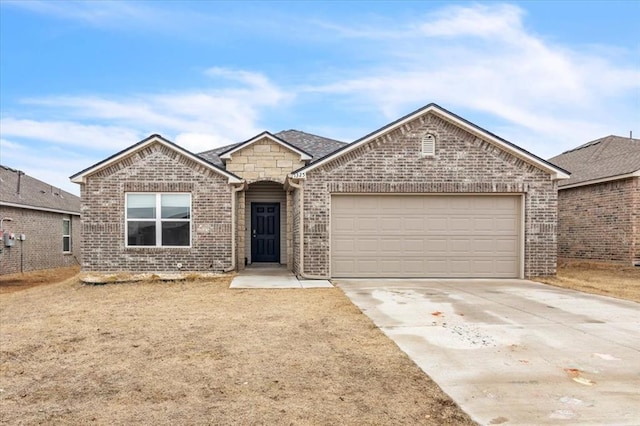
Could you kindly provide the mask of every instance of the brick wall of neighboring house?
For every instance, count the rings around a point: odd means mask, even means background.
[[[253,143],[246,147],[231,154],[231,159],[226,160],[226,170],[244,178],[249,183],[264,180],[271,180],[276,182],[283,183],[288,173],[304,166],[304,162],[300,161],[300,155],[295,153],[289,149],[274,142],[266,138],[264,138]]]
[[[550,275],[556,272],[557,185],[550,178],[549,174],[448,122],[431,113],[423,115],[335,160],[308,172],[304,185],[304,273],[328,277],[330,266],[330,198],[332,193],[525,193],[525,276]],[[421,157],[421,138],[426,131],[436,135],[436,153],[434,157]]]
[[[558,198],[559,212],[558,250],[560,258],[585,259],[620,262],[632,262],[640,257],[638,250],[638,240],[640,232],[640,178],[630,178],[621,180],[560,190]]]
[[[635,266],[640,266],[640,178],[635,178],[632,184],[633,189],[632,192],[632,198],[631,209],[633,238],[632,245],[632,260]]]
[[[81,185],[83,226],[82,265],[84,271],[178,271],[177,264],[182,263],[182,271],[206,271],[219,272],[230,267],[232,263],[231,236],[231,188],[226,177],[185,157],[173,150],[157,143],[152,144],[113,164],[87,177],[86,183]],[[187,192],[192,194],[191,248],[125,247],[125,192]]]
[[[21,208],[0,206],[0,217],[10,217],[13,221],[3,221],[3,227],[6,231],[16,234],[24,234],[27,238],[23,241],[14,240],[14,247],[5,247],[2,242],[2,254],[0,254],[0,275],[78,265],[80,257],[80,235],[81,227],[79,215],[69,215]],[[71,253],[63,253],[63,218],[71,219]]]

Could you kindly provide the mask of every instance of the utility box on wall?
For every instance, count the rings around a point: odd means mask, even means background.
[[[14,246],[15,242],[15,234],[11,233],[5,231],[3,234],[3,243],[5,247],[10,247]]]

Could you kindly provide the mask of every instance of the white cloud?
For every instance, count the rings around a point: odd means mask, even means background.
[[[205,73],[217,81],[212,82],[226,87],[219,89],[206,89],[177,92],[138,94],[116,98],[104,96],[92,96],[80,97],[58,96],[24,99],[23,104],[56,109],[79,121],[92,121],[109,122],[112,126],[106,130],[120,130],[123,136],[128,135],[124,129],[129,129],[129,134],[137,134],[125,141],[125,146],[151,133],[161,133],[166,137],[189,141],[199,148],[210,149],[216,146],[204,146],[203,140],[218,144],[230,143],[253,135],[261,131],[259,122],[263,108],[281,106],[289,102],[294,96],[274,84],[262,74],[240,70],[231,70],[220,68],[212,68]],[[9,121],[11,134],[18,136],[38,136],[44,139],[46,135],[40,130],[46,126],[24,121],[20,122]],[[83,129],[99,130],[100,126],[88,125],[77,125],[77,134]],[[237,87],[227,85],[229,80],[238,83]],[[63,123],[70,127],[73,123]],[[61,137],[57,142],[64,142]]]
[[[131,144],[132,142],[140,139],[140,134],[130,129],[116,126],[96,125],[89,125],[68,121],[38,121],[8,117],[0,119],[0,128],[3,136],[25,139],[40,140],[55,144],[73,145],[89,149],[104,148],[121,148]]]
[[[431,15],[429,20],[419,25],[420,32],[427,36],[449,36],[453,37],[468,36],[491,38],[518,37],[523,34],[522,22],[523,10],[517,7],[507,4],[496,4],[491,6],[485,5],[478,5],[469,7],[459,6],[453,6],[445,8]]]
[[[0,141],[0,150],[3,165],[20,170],[33,177],[54,186],[79,196],[79,185],[70,182],[69,176],[81,169],[83,165],[89,165],[96,161],[91,157],[54,146],[36,146],[24,144],[3,138]]]
[[[213,68],[206,71],[213,85],[220,88],[158,93],[134,94],[116,97],[102,96],[53,96],[21,100],[24,107],[39,107],[39,114],[46,117],[48,112],[58,117],[63,116],[65,120],[24,119],[12,110],[12,116],[0,117],[0,133],[2,137],[2,162],[11,167],[20,168],[27,173],[67,190],[77,193],[75,185],[68,182],[68,176],[105,158],[137,142],[150,134],[159,133],[187,149],[196,153],[249,138],[261,131],[260,120],[264,109],[281,107],[292,99],[292,95],[286,92],[261,74],[247,71]]]
[[[212,149],[212,148],[234,143],[239,141],[224,136],[210,133],[204,133],[184,132],[186,133],[181,133],[176,136],[174,142],[180,146],[192,152],[197,153]]]
[[[624,65],[632,61],[621,56],[609,57],[585,49],[580,51],[549,42],[527,30],[523,23],[524,11],[516,6],[500,4],[451,6],[392,31],[393,36],[386,41],[380,36],[391,31],[363,28],[338,32],[341,36],[359,38],[374,43],[368,47],[379,51],[379,58],[370,69],[359,69],[351,75],[324,84],[305,87],[304,91],[340,96],[348,100],[350,105],[368,105],[391,120],[426,102],[436,102],[455,111],[473,111],[497,118],[502,123],[501,128],[515,130],[509,134],[530,136],[523,142],[538,141],[535,146],[539,155],[546,156],[568,148],[611,133],[612,127],[633,125],[637,127],[638,99],[640,92],[640,71],[636,64]],[[521,145],[523,140],[512,140]]]
[[[34,0],[4,0],[6,5],[20,8],[44,15],[83,22],[91,25],[104,26],[128,26],[134,23],[138,25],[155,23],[162,17],[157,9],[153,9],[145,6],[140,2],[114,1],[56,1]]]

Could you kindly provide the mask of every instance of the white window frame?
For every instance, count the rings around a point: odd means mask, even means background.
[[[431,157],[435,156],[436,140],[436,136],[431,133],[427,133],[423,135],[421,142],[421,155],[424,157]]]
[[[192,247],[192,238],[193,234],[192,227],[193,210],[191,193],[183,192],[125,192],[125,220],[124,233],[125,247],[134,249],[155,248],[178,248],[187,249]],[[162,195],[189,195],[189,219],[178,218],[178,219],[162,218],[161,207]],[[128,218],[128,195],[155,195],[155,209],[156,215],[155,219],[133,218]],[[156,245],[128,245],[128,223],[131,222],[155,222],[156,240]],[[174,245],[162,245],[162,222],[189,222],[189,244],[176,246]]]
[[[71,224],[72,226],[71,219],[69,218],[63,218],[62,239],[63,244],[62,249],[63,247],[63,253],[72,253],[72,236],[71,238],[72,233]],[[64,250],[64,244],[65,238],[68,238],[69,242],[69,250]],[[68,234],[65,234],[64,231],[65,225],[63,223],[68,222]]]

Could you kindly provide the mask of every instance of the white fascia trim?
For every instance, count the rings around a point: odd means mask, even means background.
[[[71,211],[55,209],[42,207],[39,207],[7,202],[0,202],[0,206],[12,207],[17,208],[21,208],[31,210],[41,211],[48,212],[71,215],[80,216],[80,213]]]
[[[394,125],[374,134],[324,159],[314,163],[303,171],[306,172],[310,171],[334,159],[350,152],[362,145],[367,143],[374,139],[394,130],[413,120],[419,116],[432,112],[437,114],[451,122],[473,134],[477,135],[483,139],[487,140],[503,149],[532,164],[552,174],[552,180],[567,179],[571,176],[555,168],[553,168],[528,154],[522,151],[514,149],[512,146],[506,144],[495,137],[476,128],[471,126],[446,112],[434,105],[430,105],[426,109],[422,109],[400,121]]]
[[[636,177],[640,177],[640,170],[634,172],[626,174],[613,176],[604,178],[586,181],[581,182],[564,186],[559,186],[557,190],[561,190],[596,184],[619,180]]]
[[[231,159],[233,153],[246,147],[264,138],[266,138],[291,151],[296,153],[300,155],[300,161],[308,161],[312,159],[312,157],[290,145],[285,144],[281,141],[274,137],[269,134],[261,134],[235,147],[231,150],[224,154],[219,157],[222,159]]]
[[[162,138],[154,137],[141,144],[126,150],[104,163],[100,163],[93,167],[85,171],[81,174],[71,179],[71,182],[76,183],[85,183],[86,176],[91,174],[114,163],[119,161],[132,153],[142,149],[153,143],[159,143],[185,156],[195,162],[210,169],[223,176],[228,177],[228,183],[230,184],[243,182],[243,180],[236,177],[217,168],[200,158],[192,154],[187,151],[177,150],[176,147],[166,143]]]

